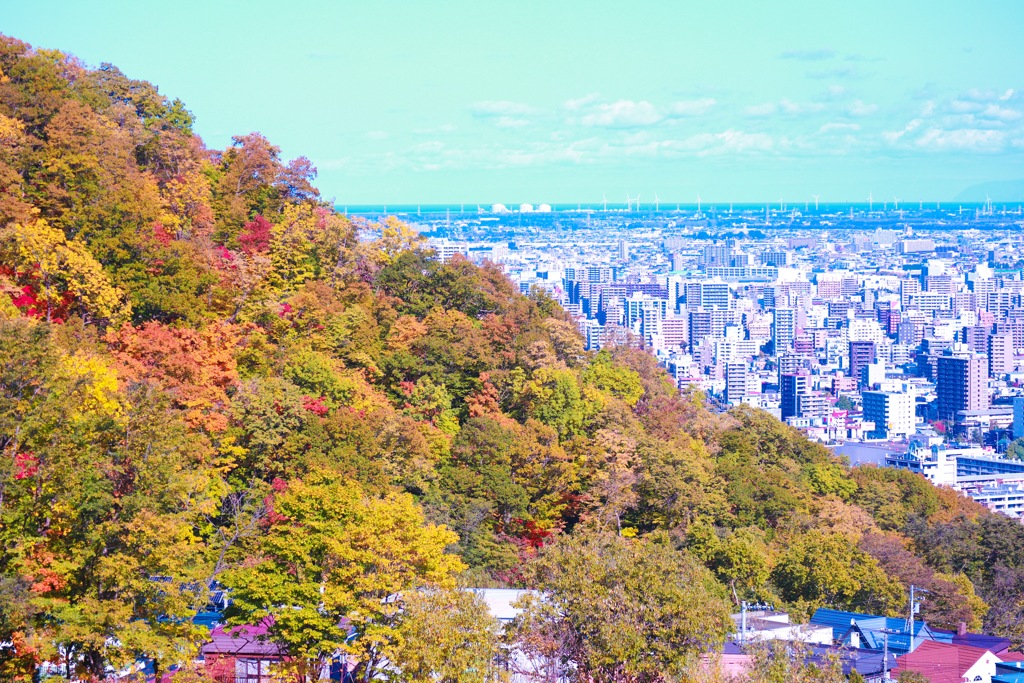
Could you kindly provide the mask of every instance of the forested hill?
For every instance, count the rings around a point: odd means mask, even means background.
[[[1024,637],[1024,528],[909,474],[870,468],[852,470],[765,413],[741,408],[725,416],[709,413],[697,395],[681,395],[645,351],[626,348],[587,354],[572,321],[549,298],[521,296],[496,267],[437,260],[398,222],[364,225],[335,213],[312,185],[316,172],[307,159],[281,160],[279,150],[257,132],[239,136],[227,150],[209,150],[193,132],[189,110],[107,64],[92,70],[68,55],[0,37],[0,643],[0,676],[8,681],[43,660],[74,659],[94,673],[145,656],[163,660],[206,637],[188,618],[206,604],[211,584],[232,589],[236,620],[260,620],[280,604],[276,627],[297,655],[331,647],[340,614],[356,622],[389,594],[414,585],[536,586],[544,580],[533,559],[574,540],[613,539],[640,552],[669,544],[705,578],[720,609],[742,599],[764,600],[804,615],[818,605],[901,614],[910,582],[933,591],[923,607],[930,624],[954,628],[962,621],[1017,639]]]

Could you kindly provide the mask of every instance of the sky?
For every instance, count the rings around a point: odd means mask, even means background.
[[[0,31],[40,47],[68,51],[90,65],[111,62],[131,77],[152,81],[166,96],[181,98],[196,117],[196,129],[209,147],[224,148],[237,135],[259,130],[282,149],[282,157],[308,156],[319,169],[318,187],[338,204],[530,203],[625,202],[627,195],[669,203],[717,202],[834,201],[950,201],[971,185],[1024,179],[1024,5],[1014,0],[845,1],[531,0],[504,1],[472,0],[281,0],[140,2],[136,0],[0,0]]]

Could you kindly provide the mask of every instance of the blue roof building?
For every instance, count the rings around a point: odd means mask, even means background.
[[[906,621],[902,619],[822,608],[818,608],[810,620],[811,624],[832,626],[834,642],[839,645],[876,650],[883,650],[887,646],[889,651],[895,654],[903,654],[911,651],[926,641],[953,643],[953,632],[932,629],[925,622],[914,620],[913,625],[913,638],[906,632]]]

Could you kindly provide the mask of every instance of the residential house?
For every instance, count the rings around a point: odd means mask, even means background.
[[[912,652],[897,657],[898,666],[896,672],[913,671],[920,673],[932,683],[991,683],[996,672],[996,665],[1001,662],[1000,658],[988,650],[983,648],[926,641],[919,646]]]

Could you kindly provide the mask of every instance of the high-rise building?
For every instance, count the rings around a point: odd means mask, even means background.
[[[919,280],[915,279],[904,279],[900,281],[900,293],[901,309],[906,310],[909,306],[911,297],[918,295],[921,291],[921,284]]]
[[[782,419],[799,416],[799,396],[809,393],[810,387],[810,377],[805,374],[796,373],[780,375],[780,406]]]
[[[761,260],[762,264],[770,266],[787,266],[790,264],[791,252],[784,250],[769,250],[761,253]]]
[[[987,326],[974,325],[976,326],[966,326],[961,329],[959,341],[967,345],[970,350],[975,353],[987,353],[989,330]]]
[[[687,317],[681,317],[679,318],[667,318],[661,321],[662,345],[666,348],[681,348],[688,340],[689,321]]]
[[[1024,397],[1015,397],[1013,404],[1013,435],[1014,439],[1018,439],[1024,437]]]
[[[690,282],[685,285],[686,306],[691,310],[699,309],[712,310],[728,310],[731,299],[729,284],[722,282]]]
[[[850,376],[858,382],[858,385],[862,385],[861,372],[868,365],[875,362],[875,343],[872,341],[851,341],[849,344]]]
[[[990,377],[998,377],[1014,370],[1014,354],[1013,335],[1009,332],[1003,332],[988,336],[988,373]]]
[[[948,349],[937,359],[936,387],[939,419],[954,420],[958,411],[965,410],[982,410],[989,407],[989,398],[987,384],[988,365],[986,356],[972,353],[961,344],[956,347]]]
[[[627,262],[629,259],[629,248],[628,244],[625,240],[621,239],[618,242],[618,251],[619,261],[623,263]]]
[[[688,327],[689,343],[691,351],[698,346],[703,339],[715,339],[723,337],[726,323],[726,316],[724,311],[691,311],[689,315],[689,323]]]
[[[702,255],[702,261],[705,266],[732,266],[732,250],[731,246],[725,245],[709,245],[704,247]]]
[[[915,432],[914,407],[914,401],[912,396],[902,393],[875,391],[864,391],[862,395],[864,420],[873,422],[875,426],[874,431],[869,433],[869,437],[883,439],[908,436]]]
[[[736,404],[741,403],[747,392],[747,381],[748,375],[746,363],[727,363],[725,370],[726,388],[725,395],[726,401],[731,404]]]
[[[792,349],[794,340],[796,335],[796,313],[793,309],[787,308],[776,308],[774,312],[774,318],[772,326],[772,334],[773,350],[776,356]]]
[[[819,392],[805,392],[797,395],[797,404],[798,416],[804,418],[823,418],[827,416],[830,409],[830,403],[827,397]]]
[[[948,275],[929,275],[925,277],[925,291],[951,295],[955,294],[955,288],[953,282],[952,277]]]

